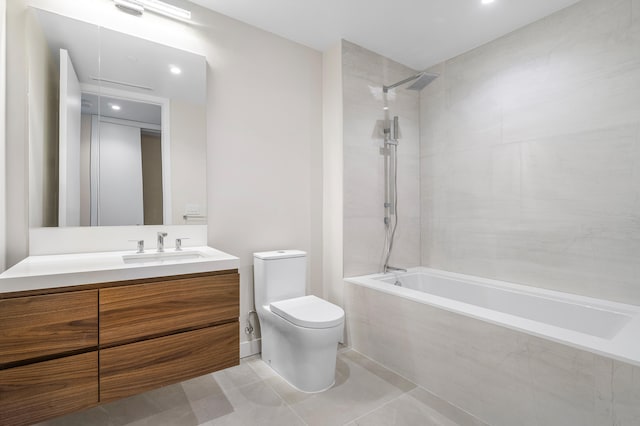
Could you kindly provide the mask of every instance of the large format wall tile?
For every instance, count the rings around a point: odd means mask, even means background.
[[[399,224],[394,245],[392,264],[404,267],[417,266],[420,262],[420,194],[419,97],[417,93],[401,88],[389,91],[386,102],[387,112],[383,109],[385,102],[381,87],[411,76],[415,71],[351,43],[343,41],[344,187],[344,275],[349,276],[374,273],[380,270],[382,253],[385,239],[384,210],[385,195],[383,143],[383,121],[397,115],[400,121],[400,142],[398,148],[398,212]]]
[[[637,0],[586,0],[435,67],[442,73],[438,86],[428,87],[421,93],[421,187],[421,255],[422,265],[470,274],[636,304],[640,304],[640,262],[640,127],[640,24]]]

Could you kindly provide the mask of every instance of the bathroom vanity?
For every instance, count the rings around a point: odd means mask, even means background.
[[[0,276],[0,425],[26,425],[233,366],[239,364],[239,280],[237,258],[207,247],[184,250],[198,255],[179,257],[132,257],[130,252],[43,256],[31,256]]]
[[[155,36],[172,24],[158,20],[157,27],[135,24],[112,28],[113,18],[109,14],[81,12],[60,4],[41,11],[29,1],[14,4],[15,27],[23,27],[24,40],[13,40],[13,50],[24,49],[24,87],[16,92],[28,104],[29,170],[29,204],[25,214],[29,221],[28,257],[0,275],[0,425],[26,425],[239,364],[239,289],[238,258],[202,245],[207,242],[206,175],[207,65],[205,56],[159,43]],[[131,237],[141,250],[158,235],[169,233],[176,245],[164,248],[161,240],[145,253],[134,253]],[[184,79],[166,71],[166,64],[180,64]],[[184,238],[194,247],[180,248]]]

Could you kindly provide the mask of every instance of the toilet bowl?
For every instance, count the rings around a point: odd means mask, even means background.
[[[255,301],[262,332],[262,359],[282,377],[294,387],[304,392],[320,392],[329,388],[334,384],[336,359],[338,343],[342,337],[344,325],[344,311],[339,307],[313,295],[305,295],[306,287],[306,253],[298,250],[280,250],[277,251],[254,253],[254,285]]]

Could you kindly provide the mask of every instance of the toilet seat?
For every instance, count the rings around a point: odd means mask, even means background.
[[[317,329],[329,328],[337,326],[343,323],[344,317],[344,312],[342,308],[315,296],[311,295],[274,302],[270,304],[270,308],[273,313],[294,324],[301,327]]]

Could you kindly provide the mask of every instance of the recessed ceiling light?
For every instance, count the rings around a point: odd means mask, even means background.
[[[482,0],[482,4],[486,4],[484,5],[492,3],[496,0]]]
[[[113,110],[118,111],[122,108],[118,105],[116,104],[112,104],[110,105]]]
[[[181,73],[181,69],[178,67],[174,65],[170,65],[170,72],[176,75],[182,74]]]

